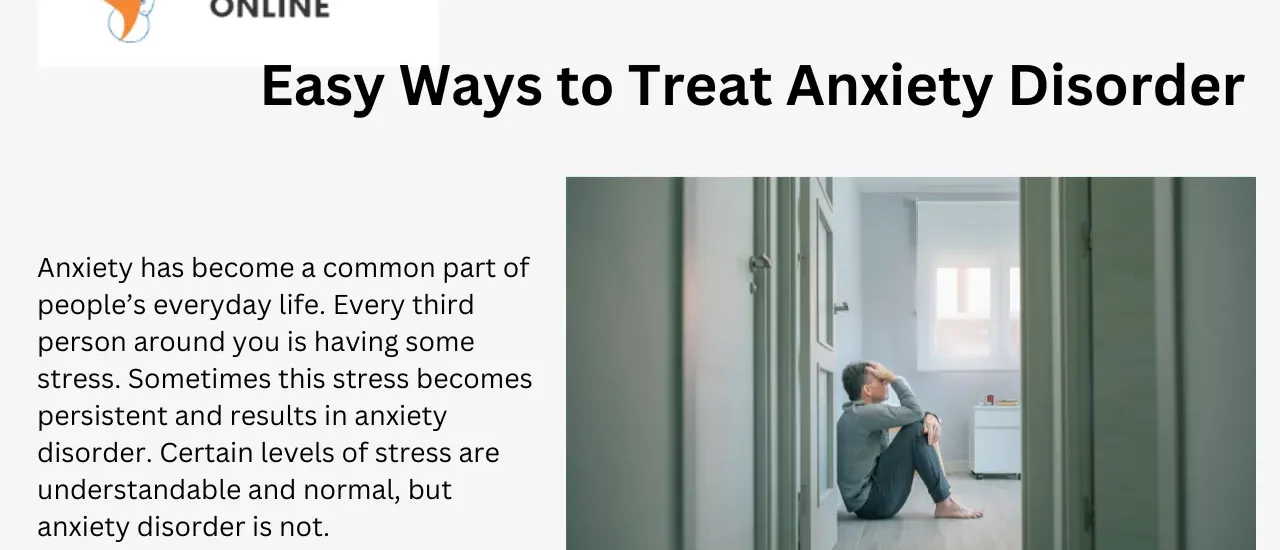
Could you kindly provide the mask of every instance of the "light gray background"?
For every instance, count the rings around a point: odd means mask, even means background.
[[[264,107],[261,69],[36,70],[35,2],[15,2],[7,13],[13,27],[0,36],[4,85],[0,86],[0,189],[0,273],[9,291],[0,296],[0,362],[13,377],[0,386],[0,426],[13,442],[0,456],[3,485],[18,488],[42,472],[29,459],[35,435],[30,412],[43,396],[31,391],[33,260],[40,255],[218,254],[226,256],[419,254],[436,249],[490,255],[533,252],[551,267],[563,249],[563,179],[570,174],[840,174],[946,176],[1041,174],[1255,174],[1264,207],[1274,202],[1274,157],[1267,129],[1275,126],[1272,6],[1230,1],[1194,9],[1084,1],[1065,9],[1003,0],[929,7],[853,4],[758,8],[717,4],[482,1],[441,5],[440,59],[469,72],[539,73],[545,101],[534,108],[512,104],[496,119],[481,118],[483,107],[407,106],[389,81],[373,117],[355,120],[349,107]],[[544,392],[529,392],[524,400],[466,401],[475,422],[464,433],[512,448],[506,468],[471,469],[465,478],[485,496],[423,514],[359,506],[343,513],[362,544],[416,547],[426,538],[443,545],[478,541],[541,548],[564,547],[564,427],[563,362],[563,278],[550,270],[543,278],[493,298],[519,312],[486,319],[482,326],[508,347],[483,362],[537,362]],[[1235,107],[1010,107],[1008,65],[1027,61],[1047,68],[1055,61],[1088,74],[1172,71],[1175,61],[1186,61],[1190,72],[1248,73]],[[997,76],[981,115],[965,120],[954,107],[785,106],[785,92],[797,63],[830,72],[887,72],[896,60],[909,71],[991,73]],[[628,64],[650,62],[683,72],[746,73],[759,66],[773,74],[771,107],[639,106]],[[601,471],[591,491],[607,491],[640,540],[664,541],[675,520],[659,521],[672,482],[666,462],[634,463],[638,476],[620,469]],[[614,99],[602,108],[560,106],[553,77],[563,66],[613,77]],[[12,521],[0,523],[0,537],[24,548],[72,548],[36,539],[29,525],[48,510],[18,489],[3,501]],[[665,404],[617,397],[616,417],[572,419],[611,431],[625,414],[641,416],[661,431]],[[653,348],[636,346],[638,364],[668,356],[669,335],[656,334]],[[56,508],[69,517],[102,512],[101,505]],[[347,548],[352,538],[331,537],[308,548]],[[1263,285],[1257,302],[1273,310],[1275,293]],[[241,548],[278,548],[277,541],[243,540]],[[351,68],[396,77],[395,65]],[[1266,255],[1258,269],[1263,280],[1278,279]],[[1258,372],[1258,388],[1275,386],[1273,371]],[[666,384],[664,374],[638,375],[637,383]],[[1262,470],[1259,487],[1274,487],[1274,473]],[[192,541],[186,548],[223,547],[220,541]],[[634,263],[612,268],[644,273],[651,267]],[[1264,365],[1275,350],[1265,340],[1259,352]],[[1260,233],[1269,234],[1275,216],[1263,216]],[[307,507],[298,513],[333,514],[324,507]],[[410,50],[403,63],[424,63]],[[1260,501],[1264,518],[1275,505]],[[617,258],[602,248],[601,262]]]

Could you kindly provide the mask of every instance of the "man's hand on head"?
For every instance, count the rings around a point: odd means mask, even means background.
[[[879,379],[887,382],[891,382],[897,378],[896,375],[882,365],[876,362],[871,362],[870,365],[867,369],[869,374]]]

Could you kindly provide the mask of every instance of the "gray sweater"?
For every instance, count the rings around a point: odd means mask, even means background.
[[[837,483],[848,512],[857,511],[866,501],[870,487],[870,479],[878,458],[891,441],[887,429],[922,421],[925,414],[905,380],[899,377],[890,384],[902,405],[896,406],[887,403],[865,404],[860,401],[845,402],[843,412],[837,423]]]

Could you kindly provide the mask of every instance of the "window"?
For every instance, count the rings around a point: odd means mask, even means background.
[[[916,203],[917,231],[918,358],[920,370],[1017,370],[1020,362],[1020,279],[1018,242],[1019,224],[1017,203],[1004,201],[965,202],[957,201],[921,201]]]
[[[937,283],[935,320],[933,337],[935,349],[945,356],[975,358],[988,356],[991,352],[991,275],[989,267],[941,267],[936,269],[936,279]]]

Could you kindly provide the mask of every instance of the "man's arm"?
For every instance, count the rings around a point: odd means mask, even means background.
[[[897,406],[882,403],[862,407],[858,415],[861,424],[869,430],[894,428],[921,421],[924,417],[924,412],[907,383],[904,379],[895,376],[890,383],[901,404]]]
[[[895,392],[905,407],[922,410],[914,399],[914,395],[904,381],[901,388],[893,383],[900,379],[882,366],[880,367],[890,378],[890,382]],[[940,420],[934,412],[924,411],[922,418],[926,420],[931,416],[935,422],[940,424]],[[907,403],[908,398],[912,403]]]

